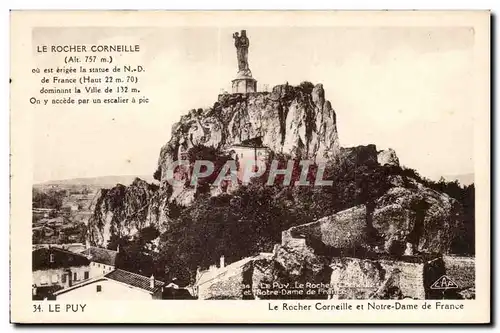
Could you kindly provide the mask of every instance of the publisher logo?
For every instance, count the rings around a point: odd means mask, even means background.
[[[430,289],[458,289],[459,287],[457,283],[455,282],[449,277],[445,275],[443,275],[431,285]]]

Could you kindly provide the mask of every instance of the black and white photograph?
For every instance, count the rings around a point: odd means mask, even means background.
[[[26,110],[12,107],[13,120],[29,131],[25,161],[12,164],[31,177],[31,243],[15,244],[31,249],[31,283],[21,288],[30,291],[34,312],[46,312],[59,303],[73,306],[63,311],[83,312],[96,301],[156,301],[150,304],[201,304],[205,307],[223,306],[224,301],[243,301],[246,307],[262,304],[270,311],[353,311],[351,302],[363,301],[362,311],[417,311],[432,303],[432,310],[459,314],[469,302],[484,301],[486,285],[478,283],[478,265],[490,265],[478,257],[489,251],[488,221],[489,201],[477,200],[489,195],[489,166],[483,164],[490,150],[478,151],[477,146],[489,131],[489,110],[480,101],[479,89],[488,85],[478,68],[485,68],[480,53],[485,37],[476,22],[489,22],[488,12],[470,13],[470,22],[439,24],[413,12],[406,26],[393,13],[385,20],[373,13],[374,24],[353,20],[335,24],[336,14],[314,23],[314,12],[290,13],[286,21],[276,13],[252,12],[249,19],[235,20],[242,13],[207,13],[194,23],[195,14],[172,14],[166,25],[155,25],[162,13],[151,14],[151,25],[57,25],[43,24],[29,29],[27,79],[18,97]]]

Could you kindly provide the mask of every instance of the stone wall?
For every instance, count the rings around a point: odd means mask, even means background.
[[[399,288],[404,298],[405,297],[409,297],[415,299],[426,299],[426,287],[424,283],[424,267],[427,263],[417,263],[398,261],[392,261],[382,260],[381,263],[382,267],[387,271],[395,271],[395,280],[394,284]]]
[[[442,271],[444,268],[442,260],[437,259],[431,260],[427,260],[416,257],[411,257],[400,260],[378,259],[346,258],[337,258],[332,258],[332,263],[330,266],[332,269],[331,282],[334,298],[342,299],[401,298],[426,299],[430,285],[428,281],[433,281],[437,271]]]
[[[202,275],[196,286],[197,294],[199,300],[219,299],[238,299],[251,298],[251,273],[253,256],[249,258],[245,258],[226,267],[218,269],[211,274],[207,274],[206,278]]]
[[[282,242],[284,246],[289,242],[296,242],[295,239],[305,238],[315,243],[320,243],[328,247],[341,249],[346,248],[352,248],[359,247],[367,243],[366,237],[367,233],[366,212],[366,208],[363,204],[343,211],[333,215],[322,218],[314,222],[293,227],[287,230],[282,233]]]
[[[382,150],[378,152],[377,159],[379,164],[382,165],[399,166],[399,160],[397,156],[395,151],[391,148],[390,148],[386,150]]]

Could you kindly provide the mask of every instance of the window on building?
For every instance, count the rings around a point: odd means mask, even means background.
[[[89,277],[89,273],[90,272],[86,271],[84,273],[84,279],[88,279]]]
[[[98,267],[100,267],[100,264],[97,264]]]
[[[73,275],[73,280],[76,280],[74,281],[78,280],[78,276],[77,272],[74,272]]]
[[[102,290],[102,286],[101,285],[97,285],[96,288],[96,292],[101,292]]]
[[[52,283],[57,283],[59,279],[58,280],[58,276],[57,274],[53,274],[51,280]]]
[[[61,279],[61,281],[63,284],[66,283],[66,274],[62,274]]]
[[[50,254],[49,258],[50,262],[50,263],[54,263],[55,261],[55,259],[54,254]]]

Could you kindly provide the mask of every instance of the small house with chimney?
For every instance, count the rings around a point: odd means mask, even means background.
[[[154,276],[148,277],[120,269],[116,269],[106,274],[96,277],[66,289],[60,290],[54,293],[56,300],[69,301],[96,300],[135,300],[162,299],[163,288],[165,284],[161,281],[156,280]]]
[[[116,266],[116,259],[119,252],[119,248],[115,251],[103,248],[91,246],[87,246],[87,248],[80,253],[83,255],[89,260],[90,276],[92,278],[106,274],[114,270]]]

